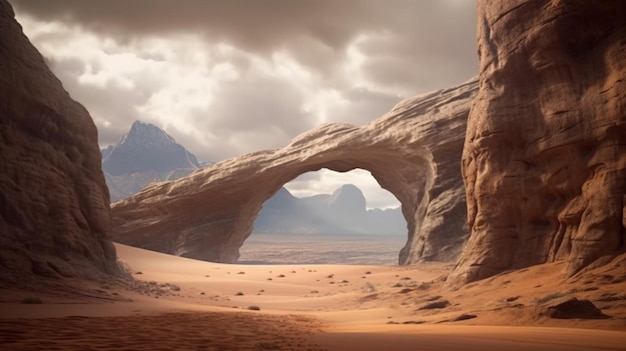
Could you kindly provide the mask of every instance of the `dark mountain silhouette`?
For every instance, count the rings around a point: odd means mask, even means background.
[[[254,233],[288,233],[342,235],[364,234],[369,235],[406,235],[407,227],[400,208],[382,210],[382,209],[366,210],[366,200],[360,189],[353,184],[345,184],[330,194],[320,194],[309,197],[299,198],[294,197],[287,189],[282,188],[271,198],[264,205],[254,224]]]
[[[199,163],[194,155],[188,151],[163,130],[152,124],[135,121],[129,130],[124,135],[118,144],[109,146],[105,149],[101,150],[103,159],[102,166],[112,202],[133,195],[152,182],[175,180],[182,177],[203,166]]]
[[[163,130],[151,124],[135,121],[128,132],[126,132],[119,143],[102,151],[103,157],[103,170],[107,173],[115,176],[150,171],[164,172],[179,169],[191,169],[200,168],[196,157],[179,144]]]

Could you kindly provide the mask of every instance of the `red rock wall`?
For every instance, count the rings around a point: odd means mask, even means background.
[[[12,8],[5,0],[0,0],[0,258],[0,284],[13,284],[43,276],[57,277],[61,276],[94,277],[104,273],[117,272],[115,249],[107,238],[107,233],[110,229],[109,198],[103,175],[95,125],[84,107],[72,100],[59,81],[48,69],[42,57],[30,43],[15,20]]]
[[[478,0],[478,51],[480,58],[480,87],[469,116],[462,166],[467,198],[470,239],[449,280],[459,282],[476,280],[510,269],[558,260],[567,260],[569,276],[594,262],[600,263],[625,249],[626,179],[626,2],[620,0],[608,1],[496,1]]]

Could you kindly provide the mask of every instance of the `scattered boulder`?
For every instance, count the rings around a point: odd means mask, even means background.
[[[437,309],[441,309],[445,308],[450,305],[450,302],[446,300],[442,300],[440,301],[432,302],[423,306],[417,309],[420,310]]]
[[[577,298],[573,297],[549,306],[542,314],[551,318],[558,319],[571,319],[575,318],[582,319],[605,319],[610,317],[602,313],[602,311],[595,306],[590,300],[578,300]]]
[[[464,313],[454,318],[452,321],[460,321],[472,319],[477,318],[477,315],[466,313]]]
[[[370,294],[360,298],[359,301],[361,303],[376,300],[378,299],[379,295],[378,293],[373,293],[375,294]]]
[[[375,286],[370,282],[368,282],[364,284],[361,289],[362,289],[363,292],[369,293],[374,292],[377,290]]]

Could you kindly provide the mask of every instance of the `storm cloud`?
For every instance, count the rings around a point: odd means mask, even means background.
[[[475,75],[478,71],[475,44],[475,2],[468,0],[256,0],[209,1],[205,0],[120,0],[98,1],[66,0],[12,0],[16,16],[31,40],[46,58],[53,70],[73,97],[88,108],[99,130],[99,141],[102,147],[117,142],[127,128],[137,119],[160,126],[204,161],[217,161],[262,149],[282,147],[299,134],[326,122],[343,122],[362,125],[380,116],[403,98],[460,83]],[[305,182],[301,179],[297,188],[305,188]],[[323,180],[312,183],[322,188]]]

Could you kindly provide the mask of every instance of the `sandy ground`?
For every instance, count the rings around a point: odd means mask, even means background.
[[[503,274],[453,290],[445,287],[445,276],[452,266],[445,264],[426,264],[408,267],[385,266],[295,265],[229,265],[190,260],[116,244],[119,257],[132,273],[135,283],[74,283],[71,288],[57,290],[54,294],[0,289],[0,349],[15,350],[212,350],[405,350],[626,350],[626,257],[622,256],[607,265],[566,280],[561,275],[563,263],[542,265]],[[544,314],[548,307],[570,297],[591,300],[605,314],[601,318],[552,319]]]

